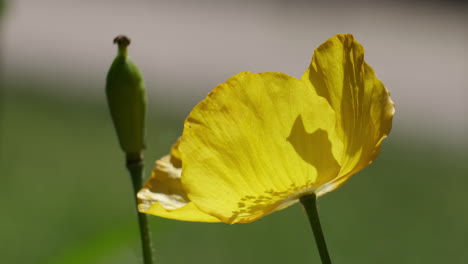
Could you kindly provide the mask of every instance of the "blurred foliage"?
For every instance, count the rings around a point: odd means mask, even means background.
[[[17,83],[6,88],[0,147],[0,206],[3,210],[0,220],[0,254],[2,263],[91,263],[136,263],[140,253],[136,221],[129,179],[124,166],[124,158],[118,146],[104,98],[89,100],[71,95],[60,96],[21,88]],[[414,145],[410,138],[391,136],[385,142],[380,156],[374,164],[355,176],[341,188],[319,199],[319,209],[332,257],[338,263],[465,263],[468,258],[466,249],[468,229],[468,207],[464,188],[468,183],[468,166],[460,153],[427,145]],[[158,263],[247,263],[318,263],[319,259],[306,217],[300,206],[296,205],[250,224],[235,225],[190,223],[150,217]],[[184,117],[168,115],[150,104],[146,161],[148,174],[154,160],[165,154],[173,142],[180,134]],[[33,84],[35,88],[55,86],[60,84]]]
[[[0,18],[3,16],[6,8],[6,0],[0,0]]]

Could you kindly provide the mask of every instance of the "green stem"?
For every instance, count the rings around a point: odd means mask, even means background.
[[[147,219],[147,215],[137,211],[139,224],[143,255],[143,264],[153,264],[152,247],[150,232]],[[131,176],[134,192],[135,199],[138,192],[142,187],[143,177],[143,157],[136,158],[138,159],[127,157],[126,164]]]
[[[321,259],[323,264],[331,264],[331,260],[328,252],[324,236],[320,222],[317,209],[317,203],[316,205],[317,198],[314,192],[313,194],[307,195],[300,198],[300,200],[306,212],[313,232],[318,249]]]

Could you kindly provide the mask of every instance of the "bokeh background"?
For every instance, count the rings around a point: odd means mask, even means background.
[[[319,208],[330,252],[335,263],[468,263],[468,167],[467,162],[468,100],[468,6],[461,1],[356,1],[240,0],[144,1],[0,0],[0,263],[72,264],[77,263],[105,264],[138,263],[140,251],[130,182],[109,116],[104,96],[105,74],[117,50],[111,39],[122,33],[131,37],[130,54],[140,67],[146,79],[150,98],[146,160],[148,175],[154,161],[166,153],[181,131],[184,118],[193,106],[218,84],[240,71],[277,71],[300,77],[310,60],[313,49],[336,33],[353,33],[366,49],[366,59],[391,92],[396,105],[393,131],[376,162],[355,176],[341,188],[319,199]],[[226,225],[181,222],[154,217],[150,218],[158,263],[320,263],[305,215],[299,204],[249,224]]]

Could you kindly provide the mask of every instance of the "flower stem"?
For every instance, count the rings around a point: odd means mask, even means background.
[[[317,198],[314,192],[313,194],[307,195],[300,198],[300,200],[306,212],[312,229],[321,259],[323,264],[331,264],[331,260],[328,252],[324,236],[320,222],[317,209],[317,203],[316,205]]]
[[[152,247],[150,232],[147,219],[147,215],[137,211],[142,246],[143,256],[143,264],[153,264]],[[142,188],[143,176],[143,157],[141,156],[136,158],[127,156],[126,164],[131,176],[134,192],[134,196],[136,199],[137,192]]]

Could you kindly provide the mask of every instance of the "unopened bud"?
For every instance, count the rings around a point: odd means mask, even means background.
[[[106,86],[106,92],[109,108],[119,141],[121,147],[126,154],[128,159],[139,159],[144,148],[145,140],[146,101],[147,103],[145,84],[141,73],[136,65],[132,62],[127,53],[127,47],[130,43],[130,39],[125,36],[121,35],[115,38],[114,41],[118,46],[118,53],[111,66],[107,75]]]

